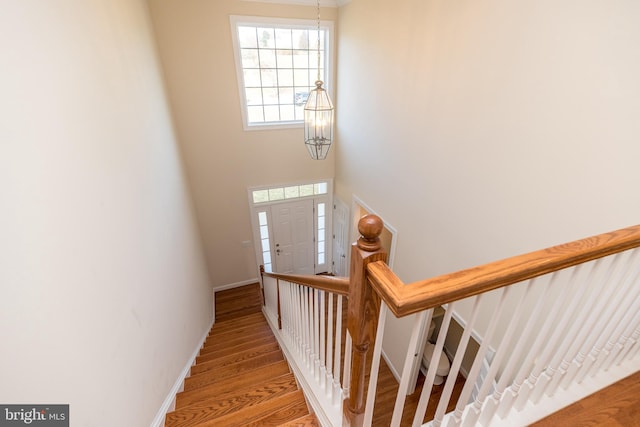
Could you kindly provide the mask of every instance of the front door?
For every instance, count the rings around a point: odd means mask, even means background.
[[[313,210],[313,199],[307,199],[293,202],[271,205],[271,211],[273,222],[273,241],[275,256],[275,272],[293,274],[314,274],[314,233]]]

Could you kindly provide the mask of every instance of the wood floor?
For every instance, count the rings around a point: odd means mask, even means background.
[[[534,427],[554,427],[558,426],[569,427],[640,427],[640,371],[594,394],[559,411],[532,425]]]

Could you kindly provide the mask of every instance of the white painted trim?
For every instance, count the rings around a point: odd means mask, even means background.
[[[164,426],[166,414],[174,410],[176,401],[176,395],[184,389],[184,381],[189,376],[191,367],[195,364],[195,361],[215,321],[215,316],[214,316],[209,327],[204,333],[198,345],[192,354],[187,363],[182,370],[173,386],[170,390],[149,427],[162,427]]]
[[[215,299],[215,293],[220,291],[232,289],[243,286],[260,282],[260,279],[256,277],[256,278],[246,280],[216,287],[213,288],[214,297]]]
[[[290,4],[317,7],[317,0],[241,0],[244,1],[248,1],[264,3],[285,4]],[[320,7],[333,7],[335,8],[350,2],[350,0],[320,0]]]

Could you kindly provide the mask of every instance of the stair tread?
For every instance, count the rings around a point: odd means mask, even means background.
[[[309,414],[304,416],[303,416],[294,420],[290,421],[280,425],[279,427],[321,427],[321,425],[315,414]]]
[[[266,322],[264,315],[260,312],[241,317],[235,319],[231,319],[214,323],[209,332],[209,336],[217,332],[220,332],[235,328],[240,325],[247,325]]]
[[[255,339],[266,336],[272,336],[273,334],[269,326],[265,324],[246,329],[239,329],[235,331],[226,332],[222,334],[217,334],[208,338],[200,351],[200,355],[213,351],[222,349],[229,346],[238,345],[249,340]]]
[[[238,388],[243,388],[250,385],[266,381],[290,373],[289,367],[286,361],[283,360],[278,362],[260,367],[256,369],[246,371],[241,375],[227,378],[211,385],[181,392],[176,395],[176,407],[179,408],[204,399],[210,396],[222,395],[230,392]]]
[[[281,350],[279,345],[277,341],[261,345],[256,345],[239,353],[235,353],[227,356],[221,357],[211,360],[203,360],[191,368],[191,375],[195,375],[199,373],[214,369],[222,369],[228,366],[247,361],[272,352]]]
[[[241,344],[204,353],[204,354],[196,357],[196,364],[202,363],[245,351],[251,349],[255,346],[260,346],[271,343],[277,342],[275,336],[271,335],[258,338],[258,339],[247,341]]]
[[[234,412],[199,425],[202,427],[236,427],[241,426],[245,427],[254,426],[277,426],[281,424],[300,417],[308,413],[307,405],[301,390],[296,391],[277,397],[266,402],[251,406],[240,411]]]
[[[278,350],[260,356],[255,358],[230,365],[211,371],[205,371],[189,377],[185,379],[184,390],[191,390],[200,387],[216,383],[224,379],[246,373],[246,371],[255,369],[259,367],[273,363],[284,359],[282,352]]]
[[[275,398],[288,394],[297,390],[297,384],[294,375],[290,373],[268,381],[238,389],[219,396],[212,396],[208,399],[196,402],[167,414],[166,421],[167,425],[191,426],[242,410],[251,406],[267,402]]]

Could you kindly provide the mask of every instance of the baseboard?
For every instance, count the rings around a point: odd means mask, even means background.
[[[213,293],[220,291],[232,289],[243,286],[259,282],[261,281],[257,278],[253,278],[255,279],[251,279],[239,282],[232,283],[213,288]]]
[[[381,355],[385,361],[391,372],[398,383],[398,385],[401,381],[402,376],[401,373],[397,372],[397,370],[395,366],[391,363],[383,348],[382,350],[381,348]]]
[[[150,427],[163,427],[164,425],[166,414],[174,410],[175,408],[176,395],[183,390],[184,381],[189,375],[191,367],[195,364],[195,361],[207,337],[214,322],[214,320],[212,320],[211,324],[202,337],[198,345],[189,359],[187,363],[179,375],[177,379],[164,401],[150,425]]]

